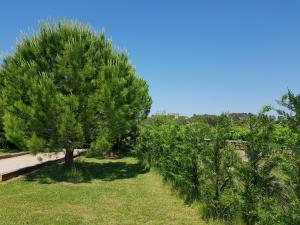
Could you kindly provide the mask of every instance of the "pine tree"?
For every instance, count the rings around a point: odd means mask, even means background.
[[[65,148],[66,154],[65,159],[67,167],[73,167],[73,149],[82,147],[86,145],[99,150],[110,147],[120,136],[130,132],[133,127],[149,113],[151,102],[148,92],[148,87],[144,80],[137,76],[133,67],[129,62],[126,55],[113,50],[111,41],[106,41],[104,33],[99,34],[93,31],[90,27],[76,22],[60,20],[56,22],[42,23],[36,33],[22,38],[17,45],[14,53],[4,58],[0,71],[3,88],[0,96],[3,101],[4,111],[3,121],[6,138],[21,148],[26,148],[34,152],[43,151],[60,151]]]

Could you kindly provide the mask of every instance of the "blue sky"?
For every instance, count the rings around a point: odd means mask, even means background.
[[[55,0],[41,1],[26,0],[28,1],[2,0],[0,4],[0,55],[11,53],[17,37],[32,28],[36,29],[39,21],[51,18],[60,18],[75,19],[89,24],[98,31],[104,28],[108,37],[112,37],[114,46],[120,49],[126,49],[132,62],[135,66],[138,74],[148,81],[153,102],[152,113],[163,111],[187,115],[207,113],[212,114],[218,114],[224,112],[258,112],[264,104],[275,104],[275,100],[280,98],[289,88],[298,94],[300,90],[300,0],[248,0],[166,1],[145,0],[111,1],[59,1]]]

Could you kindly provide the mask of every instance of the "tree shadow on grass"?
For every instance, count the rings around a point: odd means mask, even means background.
[[[37,171],[26,176],[26,181],[36,181],[40,183],[47,184],[55,183],[59,182],[82,183],[87,183],[93,180],[112,181],[120,179],[124,179],[133,178],[140,174],[146,173],[147,171],[141,164],[137,163],[133,164],[133,163],[120,162],[118,161],[114,162],[114,161],[102,163],[98,163],[82,161],[76,161],[74,169],[70,171],[66,171],[63,164],[52,166],[41,171]]]

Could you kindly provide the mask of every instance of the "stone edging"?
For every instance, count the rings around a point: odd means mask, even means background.
[[[64,162],[64,158],[60,158],[58,159],[57,159],[49,161],[32,166],[27,167],[19,169],[15,171],[9,172],[5,174],[0,174],[0,183],[4,181],[6,181],[15,177],[17,177],[24,174],[31,172],[35,170],[40,169],[46,166],[49,166],[58,163],[60,163]],[[79,157],[81,153],[80,152],[76,155],[74,155],[74,158]],[[27,152],[26,154],[28,154]]]
[[[31,154],[28,152],[20,152],[16,153],[10,153],[2,155],[0,155],[0,160],[3,159],[11,158],[24,155]]]

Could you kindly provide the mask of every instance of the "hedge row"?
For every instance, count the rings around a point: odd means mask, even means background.
[[[299,198],[296,193],[298,188],[291,175],[291,170],[295,162],[291,157],[292,151],[283,151],[277,140],[280,133],[277,128],[277,122],[272,118],[262,113],[257,116],[253,116],[245,122],[240,136],[244,139],[242,143],[245,151],[237,151],[234,143],[227,141],[237,137],[237,130],[226,115],[219,116],[216,126],[212,126],[205,123],[194,123],[181,125],[171,120],[163,122],[150,118],[138,128],[138,135],[135,147],[135,154],[147,168],[154,167],[161,173],[165,181],[171,184],[176,191],[189,203],[196,201],[201,203],[204,217],[219,219],[231,222],[242,219],[247,225],[262,224],[300,224],[299,215]]]

